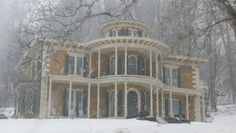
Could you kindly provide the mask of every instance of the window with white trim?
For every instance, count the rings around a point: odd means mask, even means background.
[[[115,56],[113,56],[110,58],[109,67],[109,73],[110,75],[114,75],[115,73]]]
[[[79,75],[83,76],[84,70],[84,56],[82,55],[78,55],[74,54],[76,55],[67,55],[65,61],[65,74],[70,74]]]
[[[128,59],[128,74],[137,74],[137,57],[132,55],[133,56],[129,56]]]
[[[172,69],[172,85],[174,86],[178,86],[178,70],[176,69]]]
[[[163,70],[164,79],[163,82],[168,85],[172,85],[173,86],[178,87],[178,83],[179,79],[178,74],[178,69],[176,68],[168,67],[164,67]]]

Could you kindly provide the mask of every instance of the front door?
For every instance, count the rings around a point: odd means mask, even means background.
[[[134,91],[129,91],[128,94],[128,117],[135,117],[137,115],[138,111],[138,96],[136,92]]]

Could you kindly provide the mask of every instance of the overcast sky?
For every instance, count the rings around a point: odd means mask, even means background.
[[[10,1],[4,0],[0,0],[0,56],[2,60],[5,56],[7,51],[7,47],[8,45],[12,40],[11,36],[10,35],[13,28],[14,28],[12,24],[14,23],[13,17],[14,15],[14,10],[11,4],[15,0],[8,0]]]
[[[5,62],[4,61],[6,57],[8,49],[8,46],[12,41],[13,40],[11,36],[10,35],[13,28],[14,28],[12,24],[14,23],[13,17],[15,12],[14,13],[14,9],[11,4],[16,0],[8,0],[10,1],[4,0],[0,0],[0,64],[1,62],[0,70],[0,74],[2,73],[2,69]]]

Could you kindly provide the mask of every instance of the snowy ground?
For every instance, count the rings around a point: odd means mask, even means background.
[[[13,116],[14,114],[14,108],[0,108],[0,114],[4,114],[5,116],[9,118]]]
[[[193,122],[190,124],[158,124],[154,122],[142,121],[137,120],[133,119],[128,120],[118,119],[102,119],[98,120],[92,119],[76,119],[72,120],[68,119],[52,120],[38,120],[34,119],[28,120],[21,119],[17,120],[12,119],[6,120],[0,120],[0,133],[177,133],[181,132],[192,133],[236,133],[236,106],[223,106],[219,108],[219,112],[214,114],[215,115],[213,123],[207,123]]]

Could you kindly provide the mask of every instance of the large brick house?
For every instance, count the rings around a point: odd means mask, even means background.
[[[43,41],[36,41],[32,43],[32,47],[21,62],[26,62],[24,66],[30,66],[24,72],[27,80],[19,81],[15,86],[19,93],[16,110],[18,117],[30,118],[34,117],[45,118],[105,118],[109,117],[116,118],[125,118],[135,116],[138,112],[147,111],[152,115],[163,117],[180,115],[192,121],[204,121],[205,116],[204,91],[200,88],[199,73],[199,65],[207,62],[206,60],[181,56],[171,55],[168,46],[158,40],[154,40],[148,37],[150,28],[141,23],[133,21],[115,21],[103,24],[102,29],[105,37],[93,40],[84,44],[69,41],[63,42],[48,39]]]

